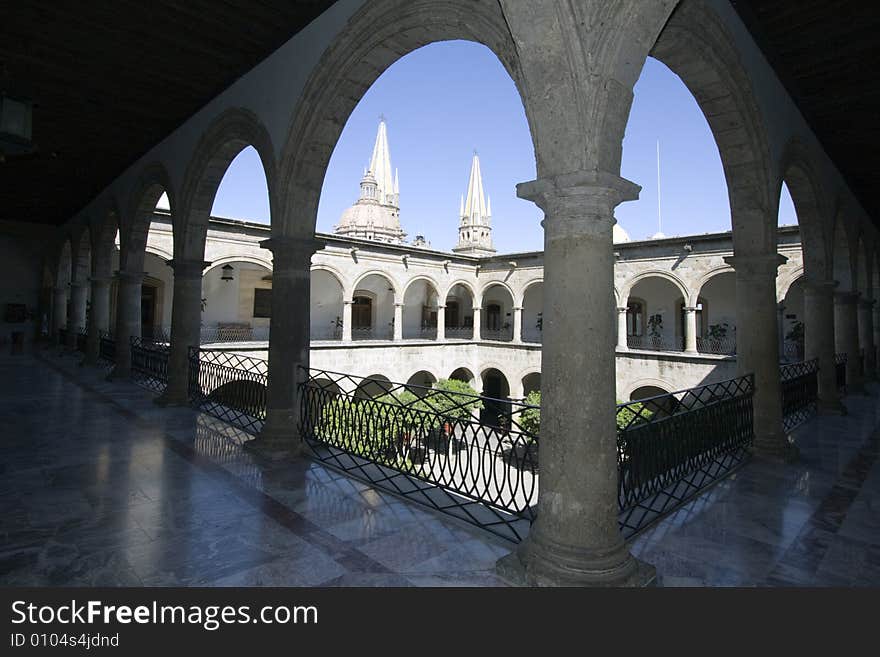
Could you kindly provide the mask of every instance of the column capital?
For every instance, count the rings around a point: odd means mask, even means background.
[[[805,277],[803,285],[805,292],[817,294],[830,295],[834,292],[835,288],[839,285],[838,281],[831,279],[818,279],[807,277]]]
[[[856,291],[834,291],[834,303],[841,305],[856,305],[859,299],[860,293]]]
[[[695,306],[693,307],[689,307],[687,306],[682,309],[687,313],[693,313],[698,312],[699,308]]]
[[[198,259],[174,259],[167,261],[168,266],[172,268],[175,278],[183,278],[190,279],[201,278],[205,269],[211,266],[211,262]]]
[[[478,312],[482,310],[482,307],[480,306],[475,306],[471,309],[475,312]]]
[[[624,313],[628,312],[629,308],[625,306],[620,307],[620,306],[616,308],[619,314],[620,313]]]
[[[641,187],[615,174],[606,172],[581,170],[517,184],[517,195],[521,198],[532,201],[545,212],[544,227],[561,236],[593,235],[599,237],[609,232],[616,221],[613,215],[613,209],[623,201],[637,200]]]
[[[113,278],[112,276],[89,276],[89,282],[93,285],[108,285],[112,282]]]
[[[396,302],[394,303],[395,307],[403,308],[405,305],[405,303],[401,302]]]
[[[778,267],[788,261],[788,258],[777,253],[771,253],[767,254],[754,254],[736,255],[724,257],[723,260],[734,268],[736,275],[748,278],[754,278],[775,277]]]
[[[445,310],[446,307],[447,306],[438,304],[437,306],[437,310],[441,310],[441,309]]]
[[[354,304],[354,300],[352,299],[343,299],[343,304],[346,305],[352,305]]]
[[[130,283],[141,283],[145,275],[145,272],[134,272],[122,270],[118,270],[115,274],[116,278],[121,282]]]
[[[514,311],[522,311],[523,309],[523,307],[517,306],[513,306],[512,309]]]

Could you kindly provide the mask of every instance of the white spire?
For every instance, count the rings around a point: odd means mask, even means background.
[[[491,236],[491,205],[486,203],[480,166],[479,156],[475,151],[473,156],[466,197],[463,197],[460,210],[459,242],[453,250],[457,252],[465,252],[478,255],[486,255],[494,253]]]
[[[492,215],[491,206],[491,197],[487,195],[486,216],[486,224],[489,225],[490,223],[490,219]]]
[[[386,123],[383,115],[380,121],[369,169],[377,181],[378,199],[381,204],[396,205],[393,195],[396,191],[392,174],[390,152],[388,144]]]
[[[398,171],[396,167],[395,169],[394,186],[394,192],[395,194],[399,194],[399,182]]]
[[[463,216],[468,216],[474,224],[479,224],[484,223],[485,219],[488,215],[486,208],[479,157],[476,151],[473,156],[465,205]]]

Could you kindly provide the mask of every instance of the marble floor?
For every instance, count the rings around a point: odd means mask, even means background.
[[[105,382],[103,370],[79,367],[75,357],[46,352],[40,356],[0,356],[0,476],[0,585],[209,586],[502,586],[492,567],[514,546],[483,531],[376,490],[305,458],[295,463],[264,460],[240,445],[248,436],[192,409],[162,409],[152,404],[153,394],[133,384]],[[783,466],[755,461],[638,537],[631,545],[633,553],[656,566],[662,586],[880,585],[880,470],[877,466],[879,412],[875,387],[871,396],[849,396],[849,416],[816,418],[795,433],[803,455],[798,464]]]

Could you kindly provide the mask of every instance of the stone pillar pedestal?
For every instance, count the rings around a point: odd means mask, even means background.
[[[698,353],[697,338],[697,307],[685,307],[685,352],[696,355]]]
[[[834,358],[835,352],[833,292],[837,282],[830,280],[812,280],[807,278],[804,285],[804,320],[805,360],[817,359],[819,364],[818,379],[818,409],[821,414],[844,414],[845,409],[841,402],[836,380],[836,374]]]
[[[114,379],[128,379],[131,375],[131,355],[130,342],[132,337],[141,337],[141,297],[144,272],[118,271],[117,276],[118,281],[117,294],[116,329],[114,333],[115,351],[115,364],[109,378]]]
[[[436,340],[439,342],[445,341],[445,306],[441,305],[438,305],[437,310],[437,325]]]
[[[737,369],[739,375],[754,373],[755,389],[753,400],[754,451],[757,455],[775,460],[791,461],[797,457],[796,448],[788,439],[782,424],[782,410],[779,368],[778,309],[776,299],[776,275],[778,266],[786,262],[786,258],[776,253],[737,255],[725,258],[726,262],[734,267],[736,279],[736,308],[737,334]]]
[[[522,315],[523,307],[513,307],[513,330],[512,341],[515,343],[522,343]]]
[[[846,291],[834,293],[835,340],[835,347],[838,353],[843,353],[847,354],[846,374],[847,394],[862,393],[864,389],[859,364],[860,355],[857,310],[859,292]]]
[[[67,324],[67,298],[68,290],[64,287],[55,287],[53,290],[53,322],[52,326],[54,339],[56,344],[61,344],[60,332]]]
[[[342,320],[343,324],[342,329],[342,342],[352,342],[352,309],[353,301],[349,300],[345,300],[343,303],[343,316]]]
[[[473,309],[473,340],[477,341],[481,340],[481,308],[475,306]]]
[[[863,299],[859,302],[858,313],[858,317],[859,339],[861,347],[864,351],[864,380],[877,380],[876,363],[876,354],[874,336],[874,317],[873,308],[876,302],[870,299]]]
[[[100,354],[100,334],[109,330],[110,302],[110,277],[92,277],[90,281],[91,291],[91,305],[88,320],[88,333],[85,363],[89,365],[97,364]]]
[[[272,312],[269,348],[266,421],[258,437],[246,445],[274,457],[295,457],[301,454],[303,447],[302,438],[299,433],[300,391],[299,386],[308,376],[310,345],[310,268],[312,255],[323,245],[314,238],[274,237],[260,243],[261,247],[271,250],[273,254]]]
[[[785,308],[784,304],[780,302],[777,305],[777,318],[776,322],[778,339],[778,350],[780,362],[788,362],[788,358],[785,352],[784,314]]]
[[[200,345],[201,323],[202,273],[210,263],[199,260],[175,260],[169,263],[174,272],[170,348],[168,363],[168,381],[165,391],[154,401],[161,406],[185,406],[189,404],[189,349]]]
[[[402,341],[403,315],[404,303],[395,303],[394,309],[393,332],[393,341]]]
[[[533,200],[545,213],[544,317],[542,351],[542,439],[540,443],[541,489],[537,501],[537,516],[530,533],[517,551],[497,563],[501,576],[530,585],[565,586],[642,585],[653,581],[653,570],[632,558],[618,530],[618,478],[615,412],[615,370],[613,304],[613,252],[612,243],[613,209],[621,200],[636,198],[638,187],[612,174],[577,173],[520,184],[517,195]]]
[[[619,351],[628,351],[627,330],[627,307],[617,307],[617,338],[616,349]]]
[[[75,350],[77,346],[77,338],[80,331],[86,328],[87,308],[87,303],[89,292],[88,281],[75,281],[71,283],[71,316],[68,322],[68,328],[67,345],[70,349]]]

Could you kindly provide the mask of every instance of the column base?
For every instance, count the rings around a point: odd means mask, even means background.
[[[188,394],[175,393],[167,389],[157,397],[153,399],[153,403],[162,407],[182,407],[189,406],[190,402]]]
[[[274,413],[267,412],[267,419],[259,435],[252,440],[244,443],[243,447],[271,460],[288,460],[300,457],[303,452],[303,443],[296,428],[296,424],[284,417],[273,421],[272,417],[279,417]]]
[[[820,399],[817,404],[818,415],[835,415],[844,416],[848,414],[848,410],[838,397],[837,399],[825,400]]]
[[[751,450],[754,457],[758,459],[778,463],[795,463],[799,458],[799,449],[795,444],[788,440],[787,436],[783,433],[776,434],[767,434],[760,436],[755,436],[754,442]]]
[[[496,573],[507,582],[515,586],[558,587],[642,587],[655,586],[657,582],[656,568],[627,554],[622,562],[606,568],[605,564],[611,556],[612,563],[619,560],[616,554],[593,554],[588,550],[561,545],[547,546],[544,540],[539,548],[530,536],[511,553],[496,562]]]

